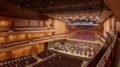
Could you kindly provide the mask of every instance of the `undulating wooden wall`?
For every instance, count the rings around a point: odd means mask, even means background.
[[[120,32],[120,22],[116,22],[116,31],[119,32]]]
[[[21,27],[28,27],[26,26],[33,27],[44,27],[42,26],[50,27],[49,25],[53,22],[50,20],[49,19],[50,23],[49,21],[47,25],[47,22],[48,21],[36,20],[23,19],[15,18],[1,17],[0,18],[0,28],[10,28],[14,26],[19,27],[23,26]],[[34,45],[21,48],[17,49],[13,49],[13,50],[2,53],[0,53],[0,61],[5,60],[12,58],[16,58],[18,57],[30,55],[34,55],[44,50],[44,43],[39,43],[41,44],[34,44]],[[0,45],[2,45],[4,43],[14,42],[24,40],[28,40],[34,38],[41,37],[45,36],[52,35],[51,33],[33,33],[35,34],[25,33],[26,34],[22,33],[17,33],[19,34],[10,34],[3,36],[1,34],[0,39]],[[42,23],[45,22],[46,24]],[[28,24],[29,22],[29,26]]]
[[[104,31],[103,32],[116,31],[115,27],[116,28],[117,27],[118,28],[120,26],[116,26],[116,22],[115,22],[113,17],[108,18],[103,24],[104,26]]]
[[[110,23],[111,23],[110,19],[108,19],[104,22],[103,26],[104,24],[104,32],[109,32],[110,30]]]
[[[68,33],[69,31],[65,22],[58,20],[53,19],[43,20],[45,21],[39,20],[34,20],[26,19],[14,18],[4,17],[0,17],[0,27],[4,27],[11,28],[14,26],[15,27],[46,27],[50,29],[54,29],[56,30],[55,34],[59,34]],[[40,52],[44,51],[44,48],[45,44],[43,43],[39,43],[41,44],[34,44],[34,45],[21,48],[12,50],[2,53],[0,53],[0,61],[5,60],[12,58],[17,58],[23,56],[31,55],[35,55]],[[11,34],[3,36],[0,36],[0,45],[4,43],[14,42],[19,41],[25,40],[29,40],[33,38],[48,36],[53,35],[51,32],[47,32],[42,33],[38,33],[30,34],[32,33],[27,33],[23,34],[25,33]]]

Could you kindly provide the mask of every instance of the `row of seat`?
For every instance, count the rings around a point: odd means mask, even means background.
[[[95,35],[95,34],[88,32],[77,32],[79,33],[75,33],[72,37],[74,39],[75,39],[88,40],[92,40],[93,41],[97,39]]]
[[[44,61],[34,64],[33,67],[81,67],[81,66],[83,62],[83,60],[79,60],[77,59],[64,56],[60,55],[55,55],[57,56],[54,56]]]
[[[48,57],[54,54],[53,53],[53,52],[49,50],[45,50],[47,51],[44,51],[40,53],[38,53],[38,57],[43,58],[43,59]]]
[[[25,56],[27,57],[23,57],[15,59],[8,60],[0,62],[0,67],[25,67],[25,66],[36,62],[38,60],[36,59],[32,56]]]

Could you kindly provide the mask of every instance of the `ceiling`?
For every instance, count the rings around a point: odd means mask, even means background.
[[[58,12],[73,11],[88,10],[99,10],[103,8],[104,6],[104,2],[101,0],[4,0],[11,3],[17,6],[18,7],[25,8],[26,10],[26,8],[31,10],[36,11],[40,13],[49,13]]]
[[[103,18],[103,15],[101,14],[108,15],[108,11],[106,14],[105,11],[107,11],[105,10],[110,11],[108,7],[105,4],[103,0],[0,0],[0,15],[4,14],[4,15],[8,14],[7,15],[13,16],[17,17],[16,16],[24,18],[40,18],[45,19],[46,16],[47,18],[50,17],[46,15],[49,15],[62,14],[70,12],[69,13],[73,12],[71,13],[75,13],[83,11],[87,11],[89,13],[98,11],[98,14],[95,16],[102,16]],[[76,16],[78,16],[77,14]],[[55,17],[54,15],[53,17]],[[105,15],[104,17],[106,17]]]

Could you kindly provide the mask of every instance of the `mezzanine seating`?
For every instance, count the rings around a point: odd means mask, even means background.
[[[38,54],[38,57],[43,58],[43,59],[48,57],[54,54],[53,53],[53,52],[49,50],[45,51],[44,51]]]
[[[81,66],[83,61],[81,60],[76,59],[67,57],[65,56],[58,55],[54,56],[50,58],[48,58],[48,59],[38,63],[32,66],[35,67],[80,67]]]
[[[95,34],[88,32],[77,32],[79,33],[75,33],[72,37],[74,39],[87,40],[95,41],[97,39],[95,35]]]
[[[32,56],[27,56],[25,57],[24,57],[13,59],[0,62],[0,67],[25,67],[25,66],[36,62],[38,60],[36,59]]]
[[[26,41],[20,41],[7,43],[4,43],[0,45],[0,48],[6,48],[18,45],[22,45],[28,43],[27,39]]]
[[[14,31],[28,31],[41,30],[48,30],[48,28],[46,27],[16,27],[18,28],[13,28]]]
[[[40,37],[34,38],[30,41],[34,42],[43,40],[51,38],[48,36],[43,36],[45,37]]]

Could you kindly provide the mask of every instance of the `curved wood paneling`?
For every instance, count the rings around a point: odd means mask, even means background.
[[[120,0],[104,0],[104,1],[109,8],[110,8],[117,19],[119,22],[120,20]]]

